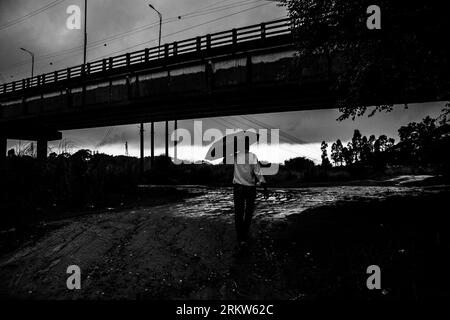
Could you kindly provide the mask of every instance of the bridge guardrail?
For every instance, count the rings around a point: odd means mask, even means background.
[[[57,82],[80,78],[85,74],[90,75],[132,65],[158,60],[162,61],[166,58],[173,56],[177,56],[198,51],[202,51],[220,47],[234,45],[249,41],[261,40],[282,35],[290,34],[292,24],[290,18],[288,18],[237,28],[179,41],[137,51],[90,62],[85,65],[80,65],[43,74],[30,78],[23,79],[3,84],[0,88],[0,96],[6,94],[19,92],[26,89],[38,87]]]

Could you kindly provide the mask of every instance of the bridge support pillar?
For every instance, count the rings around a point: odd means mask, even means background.
[[[37,141],[37,159],[43,161],[44,161],[47,159],[48,147],[48,141],[44,139],[40,139],[38,140]]]
[[[140,125],[140,171],[141,177],[144,172],[144,125],[142,122]]]
[[[177,120],[174,120],[174,129],[175,133],[174,146],[174,159],[177,159],[177,136],[176,131],[178,126],[177,125]]]
[[[153,169],[154,165],[154,123],[152,120],[151,125],[150,133],[151,137],[150,143],[151,153],[151,166]]]
[[[165,156],[168,157],[169,155],[169,123],[167,120],[165,123]]]

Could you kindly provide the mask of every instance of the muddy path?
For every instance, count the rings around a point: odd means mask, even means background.
[[[364,205],[371,206],[371,202],[393,198],[406,203],[427,193],[417,188],[374,188],[314,188],[306,190],[272,190],[269,200],[257,199],[257,210],[252,227],[252,240],[246,252],[238,251],[236,247],[231,189],[212,189],[199,196],[173,203],[149,207],[139,207],[116,212],[107,212],[55,222],[55,227],[36,243],[26,245],[0,259],[0,297],[34,299],[303,299],[326,295],[337,295],[354,288],[353,294],[358,295],[365,278],[351,270],[361,270],[375,256],[387,263],[395,260],[399,250],[404,250],[406,244],[391,239],[399,230],[391,231],[387,234],[380,233],[380,222],[364,218]],[[66,270],[69,265],[79,265],[82,273],[82,290],[69,291],[66,286]],[[345,228],[356,230],[363,225],[367,227],[364,232],[356,232],[348,242],[335,242],[336,230],[340,228],[339,223],[345,223]],[[372,233],[386,238],[373,243],[365,241]],[[372,257],[367,257],[368,250],[374,250]],[[441,193],[433,190],[428,193]]]

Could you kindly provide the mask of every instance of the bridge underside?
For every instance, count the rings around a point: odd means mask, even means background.
[[[295,67],[295,51],[292,44],[286,44],[284,40],[264,48],[244,50],[227,54],[194,57],[162,66],[130,70],[91,79],[84,79],[42,89],[26,91],[0,100],[0,135],[10,138],[24,137],[48,136],[49,140],[58,138],[57,131],[64,130],[168,120],[191,119],[219,116],[323,108],[329,108],[335,106],[335,100],[328,84],[331,77],[339,72],[339,62],[329,61],[324,57],[316,57],[299,69]]]
[[[62,113],[51,113],[37,117],[23,117],[12,120],[2,126],[0,133],[6,134],[12,139],[24,139],[28,136],[33,137],[41,135],[47,136],[53,140],[58,139],[58,135],[53,134],[57,130],[62,130],[132,124],[143,122],[151,122],[214,117],[234,115],[331,108],[335,107],[335,98],[331,92],[324,89],[323,84],[300,87],[295,84],[269,85],[250,86],[228,89],[202,94],[171,94],[155,98],[143,99],[135,99],[105,106],[99,106],[74,110]]]
[[[295,48],[284,39],[280,38],[265,43],[265,47],[259,49],[259,44],[246,44],[238,50],[228,53],[193,56],[184,57],[182,61],[175,58],[162,65],[152,65],[143,64],[110,73],[101,74],[92,78],[88,77],[27,90],[0,99],[0,142],[2,150],[6,139],[36,140],[45,147],[48,141],[61,139],[61,130],[65,130],[139,123],[249,114],[334,108],[339,97],[332,89],[338,75],[343,71],[344,65],[342,57],[317,56],[301,61],[295,59]]]

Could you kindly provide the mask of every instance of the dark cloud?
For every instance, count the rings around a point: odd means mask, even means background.
[[[42,13],[4,30],[0,30],[0,73],[9,81],[11,75],[16,79],[29,76],[30,64],[28,55],[18,49],[24,47],[36,53],[36,73],[44,73],[82,63],[83,30],[66,30],[66,8],[70,5],[78,5],[83,10],[83,0],[66,0]],[[163,42],[170,42],[216,31],[228,29],[232,26],[241,26],[278,18],[285,15],[285,10],[271,3],[260,0],[154,0],[150,1],[163,15],[163,19],[182,17],[163,25]],[[157,45],[158,27],[158,16],[148,6],[149,1],[143,0],[88,0],[88,44],[96,42],[97,46],[88,49],[88,60],[93,60],[133,46],[129,51],[133,51]],[[0,0],[0,26],[53,2],[49,0]],[[266,5],[261,7],[235,15],[170,36],[166,35],[236,12],[262,4]],[[154,24],[153,28],[127,34],[123,37],[107,41],[102,40],[149,24]],[[222,10],[214,13],[199,12],[194,18],[185,15],[189,13],[197,12],[202,9],[215,8]],[[228,4],[234,6],[225,10]],[[38,57],[51,54],[46,58]],[[145,44],[136,46],[139,42]]]

